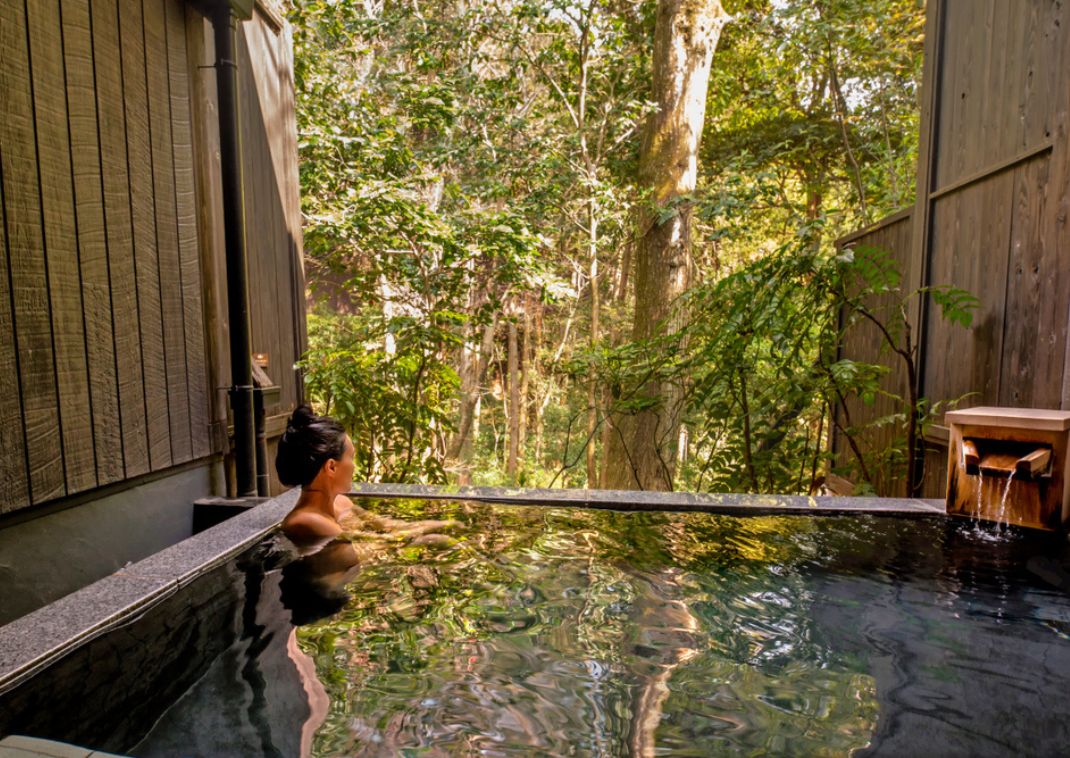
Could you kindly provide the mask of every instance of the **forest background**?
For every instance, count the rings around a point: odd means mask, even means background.
[[[852,396],[873,400],[882,374],[913,351],[901,304],[920,293],[902,292],[882,250],[836,250],[835,239],[913,203],[924,6],[915,0],[723,0],[526,0],[295,0],[289,16],[293,25],[310,343],[304,365],[309,393],[320,411],[342,420],[357,447],[358,478],[374,481],[804,493],[821,492],[835,472],[870,492],[877,481],[910,481],[916,443],[933,410],[918,396],[897,398],[901,412],[874,422],[901,430],[890,448],[867,447],[866,432],[835,411]],[[836,351],[846,330],[859,318],[881,323],[889,358],[882,367],[845,360]],[[947,317],[968,325],[970,298],[947,288],[933,293]],[[828,440],[834,426],[853,454],[832,462]]]

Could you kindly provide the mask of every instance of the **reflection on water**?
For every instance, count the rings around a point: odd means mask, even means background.
[[[1070,681],[1070,610],[1061,543],[1024,536],[993,546],[936,520],[759,518],[410,503],[384,506],[401,518],[456,518],[455,544],[384,549],[345,586],[350,598],[336,614],[297,630],[300,648],[311,657],[331,703],[311,743],[317,755],[532,755],[656,755],[779,754],[985,755],[1069,744],[1066,689]]]
[[[1009,531],[998,543],[974,535],[968,521],[782,517],[738,518],[700,514],[629,513],[440,503],[398,502],[375,505],[397,519],[456,519],[448,534],[380,531],[298,552],[279,537],[206,574],[130,621],[84,644],[17,688],[0,693],[0,734],[26,733],[134,756],[636,755],[965,756],[1067,755],[1070,736],[1070,562],[1065,538]]]

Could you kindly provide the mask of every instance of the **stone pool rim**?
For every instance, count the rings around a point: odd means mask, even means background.
[[[129,621],[258,542],[275,530],[296,501],[300,490],[294,489],[260,504],[239,515],[129,566],[0,627],[0,694],[10,691],[43,670],[73,649]],[[860,514],[906,517],[933,517],[945,515],[943,500],[856,497],[729,494],[447,486],[356,483],[347,495],[358,498],[457,500],[530,506],[599,508],[626,511],[700,512],[739,516],[787,515],[836,516]]]

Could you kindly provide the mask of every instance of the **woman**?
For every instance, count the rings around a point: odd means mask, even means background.
[[[316,416],[308,405],[302,405],[294,411],[280,440],[275,464],[279,479],[284,485],[302,487],[298,502],[282,522],[282,530],[293,542],[303,544],[336,537],[344,531],[338,520],[353,509],[353,505],[345,495],[351,488],[355,467],[355,447],[342,426],[332,418]]]
[[[330,418],[315,415],[309,406],[303,404],[294,411],[278,446],[276,469],[281,482],[289,486],[301,486],[302,490],[298,502],[282,522],[283,533],[295,544],[302,547],[315,543],[320,544],[346,533],[351,536],[370,536],[367,527],[379,536],[388,531],[393,539],[418,539],[424,544],[451,544],[451,539],[428,532],[455,525],[448,521],[421,521],[413,523],[376,516],[353,504],[345,494],[351,489],[355,468],[355,447],[340,423]],[[339,522],[346,517],[345,527]]]

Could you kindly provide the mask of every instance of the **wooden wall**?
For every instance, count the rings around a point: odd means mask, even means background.
[[[280,386],[283,402],[280,412],[290,411],[303,393],[300,373],[292,367],[307,347],[305,335],[305,299],[301,257],[302,245],[293,78],[292,43],[289,27],[281,23],[277,16],[262,10],[243,26],[239,42],[240,87],[243,99],[242,137],[248,226],[249,276],[258,285],[250,291],[253,352],[269,354],[268,375]]]
[[[841,356],[857,361],[888,366],[891,370],[881,378],[881,388],[890,395],[906,396],[907,388],[905,365],[889,349],[876,326],[868,320],[860,319],[854,324],[841,324],[846,329],[840,349]],[[908,266],[913,225],[910,209],[893,215],[867,228],[838,241],[838,247],[862,249],[866,247],[877,248],[891,255],[901,272]],[[888,416],[901,410],[888,396],[878,395],[870,406],[855,397],[844,398],[846,407],[837,409],[835,422],[844,427],[858,426],[867,421]],[[866,458],[889,448],[898,432],[894,426],[886,425],[871,429],[856,438],[860,451]],[[887,295],[866,304],[881,318],[894,317],[896,298]],[[834,427],[833,436],[838,465],[856,460],[856,456],[849,448],[844,437]],[[897,482],[886,481],[874,466],[875,487],[881,493],[902,495]]]
[[[1062,0],[934,0],[927,7],[926,52],[917,190],[908,249],[895,248],[898,255],[907,257],[907,280],[913,287],[947,284],[969,290],[982,301],[969,330],[944,321],[932,303],[922,303],[912,315],[924,338],[919,370],[922,393],[933,400],[960,400],[959,407],[986,405],[1050,408],[1070,408],[1070,375],[1067,370],[1068,314],[1070,310],[1070,137],[1067,132],[1070,104],[1070,10]],[[943,496],[942,437],[938,428],[928,457],[926,477],[926,495]]]
[[[0,514],[159,471],[225,451],[229,366],[215,90],[211,28],[202,16],[179,0],[0,0],[0,210]],[[300,378],[292,367],[304,346],[303,289],[291,46],[288,29],[276,14],[260,8],[240,30],[243,135],[254,351],[270,354],[269,374],[283,388],[280,416],[301,398]]]
[[[2,171],[4,268],[0,273],[0,439],[0,513],[190,461],[210,453],[205,359],[192,173],[184,8],[178,0],[33,0],[0,0],[0,101],[5,105],[0,127],[0,167]]]
[[[246,217],[252,351],[268,355],[267,373],[280,388],[279,405],[268,409],[269,460],[274,461],[273,443],[285,428],[285,420],[304,395],[300,372],[293,367],[307,348],[295,105],[293,86],[292,36],[289,27],[271,5],[259,4],[251,20],[241,23],[238,36],[240,111]],[[214,393],[213,418],[217,439],[227,438],[228,419],[225,389],[230,385],[229,336],[227,325],[226,276],[218,148],[216,88],[214,71],[207,67],[214,62],[214,43],[211,23],[189,10],[188,36],[193,87],[194,126],[198,141],[205,146],[196,165],[207,318],[209,365]],[[282,491],[271,464],[272,490]]]

